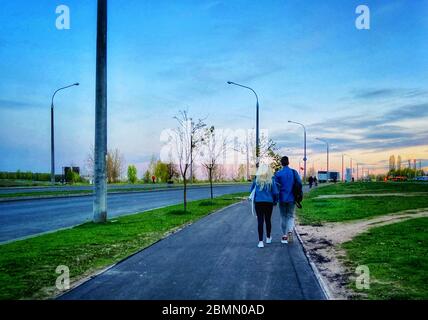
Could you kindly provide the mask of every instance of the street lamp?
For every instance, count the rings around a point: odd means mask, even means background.
[[[55,91],[52,97],[51,102],[51,183],[55,185],[55,168],[54,141],[54,99],[57,93],[62,90],[75,86],[79,86],[79,83],[74,83],[74,84],[63,87]]]
[[[304,179],[303,179],[306,183],[307,171],[307,147],[306,136],[307,136],[305,124],[304,126],[302,123],[291,121],[289,119],[288,123],[291,123],[299,125],[303,127],[304,131],[304,159],[303,157],[304,165]]]
[[[329,145],[328,141],[324,140],[325,139],[315,138],[318,140],[326,144],[327,150],[326,148],[327,154],[327,181],[328,183],[329,175]]]
[[[259,160],[260,154],[260,146],[259,127],[259,101],[257,93],[251,88],[247,86],[242,85],[234,82],[228,81],[227,84],[232,85],[238,86],[250,90],[255,94],[256,98],[256,166],[258,169],[260,158]]]

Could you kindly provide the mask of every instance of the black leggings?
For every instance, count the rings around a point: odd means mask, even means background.
[[[255,209],[257,214],[258,222],[258,229],[259,241],[263,241],[263,235],[264,223],[266,223],[266,229],[267,237],[270,238],[271,236],[271,231],[272,227],[271,220],[273,208],[273,204],[268,202],[256,202],[255,205]]]

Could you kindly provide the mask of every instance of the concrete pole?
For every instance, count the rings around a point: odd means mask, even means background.
[[[56,181],[55,180],[55,153],[54,146],[55,148],[54,137],[54,106],[52,101],[51,108],[51,183],[54,185]]]
[[[246,169],[247,181],[250,181],[250,167],[249,169],[250,163],[250,157],[249,153],[250,151],[248,137],[248,130],[246,133]]]
[[[95,132],[95,166],[94,171],[95,193],[95,197],[93,205],[94,223],[105,223],[107,220],[107,185],[106,168],[107,146],[107,0],[98,0],[97,19],[97,34],[96,57],[96,109]]]

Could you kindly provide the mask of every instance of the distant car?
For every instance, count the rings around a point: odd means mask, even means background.
[[[428,176],[419,176],[414,179],[417,181],[428,181]]]
[[[321,183],[327,182],[327,171],[318,171],[318,181]]]
[[[318,180],[320,183],[329,182],[327,181],[335,182],[340,181],[340,172],[330,171],[327,174],[327,171],[318,171]]]
[[[406,181],[409,179],[405,176],[397,176],[393,177],[389,177],[388,180],[397,182],[402,181]]]

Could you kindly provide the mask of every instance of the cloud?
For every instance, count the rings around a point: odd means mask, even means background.
[[[45,104],[38,102],[34,102],[22,101],[7,99],[0,99],[0,110],[13,110],[32,109],[45,108],[46,106]]]
[[[350,117],[343,117],[328,119],[324,121],[307,126],[309,135],[315,134],[319,137],[325,137],[332,146],[339,146],[341,151],[363,149],[370,153],[398,148],[413,146],[423,146],[428,144],[428,129],[419,127],[411,127],[407,124],[402,123],[406,121],[428,118],[428,103],[404,105],[391,109],[379,115],[372,115],[366,114]],[[280,142],[285,145],[295,147],[300,146],[301,135],[296,135],[294,132],[284,131],[274,133],[273,139]],[[323,151],[326,147],[319,142],[308,137],[308,142],[315,151]]]
[[[414,89],[392,88],[380,88],[376,89],[360,89],[351,91],[351,99],[358,100],[377,100],[391,98],[399,98],[397,97],[406,98],[412,98],[420,96],[424,96],[428,94],[428,91],[420,89]]]

